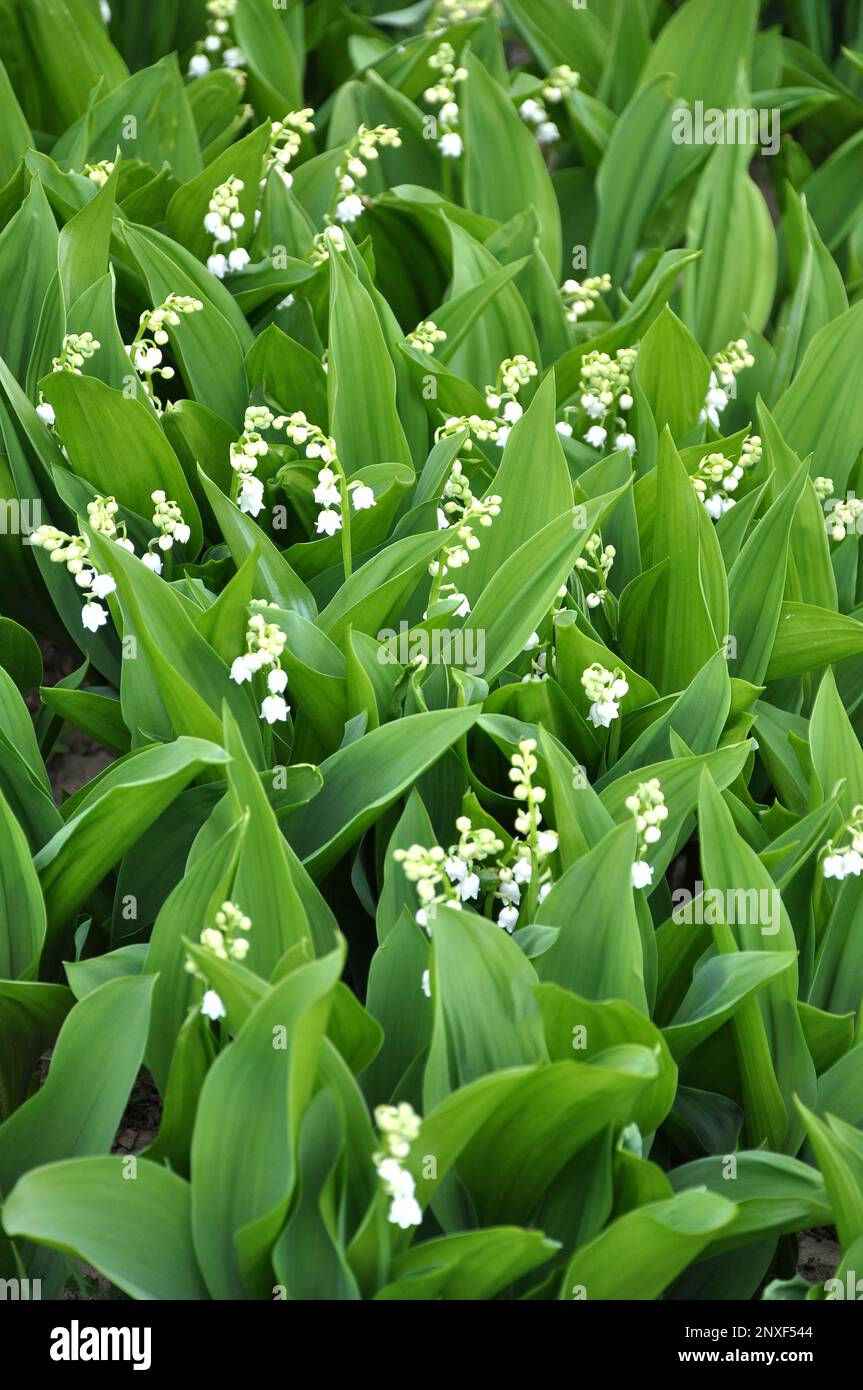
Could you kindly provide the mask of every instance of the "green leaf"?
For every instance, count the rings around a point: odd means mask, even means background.
[[[27,977],[36,967],[46,933],[46,912],[38,877],[34,869],[27,840],[12,814],[8,803],[0,791],[0,978],[10,980]]]
[[[204,769],[223,764],[228,760],[222,749],[197,738],[179,738],[172,745],[143,750],[114,765],[77,805],[74,814],[39,853],[34,862],[40,878],[48,919],[48,930],[41,960],[42,974],[50,973],[55,967],[71,920],[103,877],[184,786]]]
[[[51,1246],[94,1266],[102,1275],[132,1298],[144,1300],[200,1300],[209,1297],[196,1262],[191,1237],[190,1188],[182,1178],[152,1163],[140,1162],[131,1182],[126,1169],[127,1159],[117,1156],[80,1158],[39,1167],[21,1178],[3,1205],[3,1223],[7,1233]]]
[[[0,234],[0,279],[6,284],[15,284],[15,313],[7,312],[0,323],[0,355],[19,382],[24,383],[38,329],[41,311],[57,268],[57,229],[40,180],[34,177],[25,201]],[[61,350],[58,340],[55,351]]]
[[[815,454],[811,474],[831,476],[838,495],[844,494],[851,469],[858,455],[863,424],[863,304],[857,304],[816,333],[808,348],[796,377],[775,408],[774,418],[783,437],[800,458]]]
[[[472,1300],[490,1299],[520,1278],[548,1261],[559,1247],[557,1242],[546,1238],[541,1232],[509,1227],[501,1227],[448,1236],[423,1242],[397,1257],[393,1264],[394,1279],[375,1295],[379,1300]]]
[[[8,1195],[17,1180],[28,1170],[65,1158],[82,1157],[107,1151],[112,1144],[142,1058],[148,1022],[152,978],[128,976],[108,982],[76,1004],[67,1017],[57,1038],[47,1079],[35,1095],[5,1120],[0,1132],[0,1191]]]
[[[152,413],[137,400],[126,397],[95,378],[60,372],[51,374],[42,384],[43,395],[55,408],[58,431],[67,449],[77,475],[91,484],[95,493],[116,496],[121,506],[149,520],[153,513],[152,492],[161,488],[169,499],[176,501],[191,532],[186,551],[189,557],[196,555],[202,540],[201,520],[181,466]]]
[[[757,1143],[767,1137],[773,1147],[795,1151],[800,1141],[800,1125],[791,1111],[792,1096],[815,1098],[815,1073],[797,1010],[797,969],[791,964],[738,1010],[733,1022],[741,1080],[747,1105],[747,1128]],[[738,835],[730,812],[709,775],[704,774],[699,805],[702,869],[706,886],[725,894],[724,922],[732,915],[736,922],[736,934],[727,926],[716,928],[717,947],[723,952],[747,951],[796,952],[797,944],[792,925],[777,889],[755,852]],[[769,903],[769,913],[763,913],[762,901]],[[757,898],[758,908],[753,912],[750,904]]]
[[[331,430],[338,444],[339,456],[349,477],[369,463],[398,462],[411,466],[410,450],[396,408],[396,383],[395,372],[375,308],[367,292],[340,254],[331,254],[329,260],[331,279],[328,386]]]
[[[539,223],[539,244],[554,275],[558,276],[562,256],[560,215],[552,184],[539,148],[529,129],[518,115],[509,96],[494,79],[475,55],[469,53],[466,66],[469,74],[465,87],[464,110],[465,150],[464,189],[465,203],[471,210],[505,222],[526,207],[535,208]],[[498,176],[502,168],[509,170],[506,180]]]
[[[322,960],[300,967],[272,988],[255,1008],[233,1043],[222,1052],[210,1070],[202,1088],[192,1142],[192,1226],[195,1251],[211,1295],[216,1298],[262,1297],[263,1281],[272,1281],[267,1254],[285,1216],[297,1176],[297,1145],[302,1114],[311,1095],[334,988],[342,968],[341,950]],[[256,1136],[254,1146],[248,1143],[250,1131]]]
[[[53,1045],[62,1022],[74,1003],[74,996],[65,986],[27,981],[0,981],[0,1100],[4,1116],[9,1116],[26,1098],[40,1057]]]
[[[21,13],[34,53],[38,54],[41,77],[58,111],[62,129],[69,125],[87,109],[93,89],[101,84],[109,91],[121,84],[128,74],[125,64],[109,39],[104,25],[84,0],[34,0]]]
[[[710,364],[695,339],[667,305],[656,318],[642,341],[637,362],[637,374],[660,432],[667,424],[674,439],[680,438],[695,426],[706,395],[710,371]]]
[[[289,841],[314,878],[322,877],[416,778],[429,768],[474,724],[480,710],[471,707],[416,714],[369,732],[364,738],[337,751],[320,766],[325,781],[322,790],[305,809],[287,818],[283,827]]]
[[[443,905],[435,910],[432,932],[431,996],[435,1015],[424,1083],[424,1108],[428,1110],[441,1102],[449,1093],[487,1073],[548,1060],[540,1012],[533,998],[534,970],[518,946],[498,926],[467,911],[457,913]]]
[[[658,1298],[673,1280],[698,1257],[720,1232],[728,1228],[737,1211],[732,1202],[710,1193],[693,1191],[680,1193],[669,1200],[650,1204],[621,1217],[593,1241],[575,1253],[563,1277],[560,1299],[618,1299],[649,1300]]]
[[[750,534],[734,564],[728,578],[729,600],[729,631],[737,643],[732,668],[734,676],[754,684],[762,683],[770,660],[780,616],[793,518],[806,480],[806,467],[803,464]]]
[[[612,830],[600,842],[566,871],[536,911],[542,924],[560,928],[558,939],[537,961],[537,974],[542,981],[552,982],[589,999],[621,999],[646,1015],[648,1011],[645,991],[643,951],[631,884],[631,866],[635,858],[636,838],[633,820]]]

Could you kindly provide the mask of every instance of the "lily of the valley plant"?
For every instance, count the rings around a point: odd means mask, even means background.
[[[44,1300],[80,1290],[88,1267],[105,1296],[145,1300],[725,1300],[831,1298],[832,1283],[796,1275],[800,1232],[835,1228],[839,1282],[863,1271],[863,191],[862,4],[784,5],[744,0],[570,4],[568,0],[347,0],[342,5],[205,0],[142,7],[139,0],[30,0],[0,9],[0,1279],[39,1279]],[[696,111],[778,119],[776,150],[741,121],[720,143]],[[145,1098],[152,1131],[130,1146],[130,1098]],[[86,771],[73,783],[61,755],[71,747]]]

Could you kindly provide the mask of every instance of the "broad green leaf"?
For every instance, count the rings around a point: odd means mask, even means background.
[[[143,750],[123,760],[108,772],[76,808],[76,812],[39,853],[34,862],[40,878],[47,913],[48,931],[41,959],[41,972],[48,975],[55,967],[71,920],[104,876],[149,825],[188,782],[204,769],[224,764],[228,759],[222,749],[197,738],[179,738],[172,745]]]
[[[563,1277],[560,1298],[565,1299],[588,1300],[621,1299],[648,1300],[658,1298],[668,1286],[731,1222],[736,1213],[734,1202],[710,1193],[694,1191],[679,1193],[667,1201],[652,1203],[621,1217],[592,1242],[575,1253]]]
[[[54,1247],[88,1263],[132,1298],[142,1300],[201,1300],[209,1297],[196,1262],[191,1237],[190,1188],[182,1178],[155,1164],[142,1161],[130,1181],[123,1156],[77,1158],[40,1167],[22,1177],[4,1204],[3,1219],[7,1233]]]
[[[436,762],[476,721],[479,709],[472,707],[416,714],[368,733],[364,738],[337,751],[320,766],[325,781],[322,790],[307,807],[287,819],[283,827],[289,841],[315,879],[323,876],[417,777]]]
[[[324,959],[299,968],[273,987],[255,1008],[235,1041],[221,1053],[207,1075],[200,1097],[192,1144],[192,1226],[195,1251],[212,1297],[219,1298],[261,1297],[262,1282],[273,1279],[266,1255],[285,1216],[297,1176],[296,1157],[301,1118],[312,1091],[319,1052],[342,959],[341,950]],[[255,1145],[249,1145],[249,1132],[255,1132]]]

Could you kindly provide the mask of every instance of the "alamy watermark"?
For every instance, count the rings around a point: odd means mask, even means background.
[[[692,106],[676,108],[672,114],[672,139],[676,145],[741,145],[758,146],[762,155],[772,157],[778,153],[780,141],[780,108],[723,108],[705,107],[702,101],[696,100]]]
[[[779,933],[781,921],[781,897],[778,889],[731,889],[705,888],[703,882],[697,881],[694,892],[686,888],[675,889],[672,893],[672,920],[679,924],[710,925],[726,924],[756,925],[760,927],[762,935],[769,936]]]
[[[413,628],[402,619],[397,630],[388,627],[378,632],[377,639],[379,643],[378,659],[382,664],[419,665],[455,665],[475,675],[482,675],[485,669],[485,630],[481,628]]]
[[[0,498],[0,535],[23,536],[25,544],[31,544],[29,538],[42,524],[41,499]]]

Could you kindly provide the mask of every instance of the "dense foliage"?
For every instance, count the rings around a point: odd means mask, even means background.
[[[0,1081],[0,1276],[35,1279],[55,1298],[80,1260],[133,1299],[713,1299],[839,1296],[795,1278],[795,1236],[806,1227],[836,1225],[844,1281],[863,1273],[863,669],[863,303],[863,6],[859,0],[420,0],[150,0],[0,0]],[[75,729],[113,755],[108,767],[57,806],[46,765]],[[161,1096],[159,1134],[141,1153],[114,1143],[136,1083]],[[56,684],[43,684],[44,643],[76,655]]]

